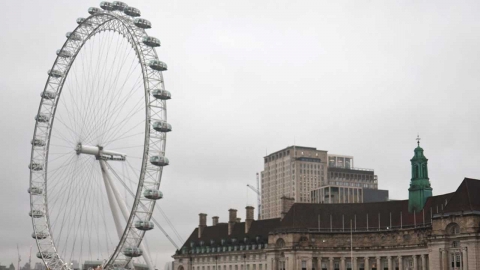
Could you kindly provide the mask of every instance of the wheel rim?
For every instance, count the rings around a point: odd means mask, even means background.
[[[91,239],[84,236],[95,232],[86,233],[88,225],[82,226],[81,221],[90,220],[90,225],[97,223],[95,219],[100,215],[83,216],[80,210],[67,208],[76,206],[81,208],[81,203],[93,205],[89,198],[93,196],[84,190],[73,200],[73,185],[79,188],[83,187],[80,179],[98,188],[98,174],[101,168],[93,169],[101,155],[84,157],[81,151],[70,153],[73,149],[63,152],[61,147],[67,148],[74,144],[91,144],[107,148],[122,144],[121,139],[116,133],[121,134],[131,142],[133,137],[142,137],[141,144],[130,147],[139,153],[138,161],[130,163],[128,155],[126,165],[117,166],[113,160],[105,161],[105,167],[118,182],[114,185],[125,191],[125,204],[129,211],[125,218],[123,232],[114,246],[109,248],[107,239],[107,255],[98,253],[97,257],[103,260],[103,268],[126,268],[134,255],[134,250],[140,246],[155,206],[155,199],[145,197],[144,193],[152,194],[159,189],[164,164],[154,165],[150,160],[154,157],[164,157],[166,134],[171,129],[153,129],[153,123],[166,123],[166,97],[153,96],[151,92],[165,91],[162,73],[166,68],[155,64],[159,61],[151,40],[143,44],[142,39],[148,36],[143,28],[138,27],[138,21],[118,9],[109,11],[91,10],[93,14],[89,17],[80,21],[79,26],[67,36],[67,40],[57,54],[58,56],[49,72],[49,76],[43,92],[36,120],[32,146],[30,167],[30,211],[33,227],[33,236],[36,240],[39,251],[38,255],[50,269],[61,269],[70,268],[68,262],[77,257],[79,244],[75,241],[82,241],[81,249],[87,245],[82,242],[88,238],[91,246]],[[94,89],[106,90],[100,86],[78,85],[79,69],[75,64],[87,62],[93,59],[81,59],[84,55],[95,51],[89,45],[111,33],[121,37],[131,46],[137,60],[140,82],[132,83],[142,90],[143,102],[143,120],[130,129],[126,128],[128,122],[117,121],[120,109],[109,106],[107,116],[101,113],[104,105],[112,102],[105,93],[101,101],[79,95],[72,90],[85,89],[95,96]],[[129,108],[138,117],[138,103],[130,103],[129,96],[123,96],[127,97],[123,103],[118,102],[114,105],[133,104]],[[78,113],[78,103],[89,101],[89,114]],[[93,77],[102,73],[98,73],[82,77],[88,82],[94,81]],[[144,126],[140,134],[132,135],[132,131],[139,130],[138,126]],[[115,45],[103,43],[103,48],[110,48]],[[128,145],[122,151],[133,152]],[[79,260],[83,261],[89,257],[80,255]],[[90,131],[80,130],[90,125]],[[141,230],[136,228],[134,224],[141,224]],[[69,244],[71,236],[75,244]],[[97,208],[106,209],[104,204],[100,208],[97,204]],[[67,106],[69,94],[71,103]],[[82,199],[81,195],[91,195]],[[65,215],[70,217],[65,223]],[[110,90],[106,93],[118,93]],[[136,179],[130,176],[138,174]],[[115,73],[112,67],[109,72]],[[68,210],[75,212],[66,214]],[[68,229],[65,225],[72,224]],[[90,166],[90,171],[84,169]],[[64,192],[69,187],[69,193]],[[70,170],[68,175],[66,167]]]

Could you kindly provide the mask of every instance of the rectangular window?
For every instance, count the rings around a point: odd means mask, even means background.
[[[302,262],[302,270],[306,270],[307,269],[306,265],[306,261],[304,260],[302,260],[301,264]]]

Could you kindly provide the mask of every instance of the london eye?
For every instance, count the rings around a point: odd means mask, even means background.
[[[142,257],[149,268],[153,268],[145,239],[148,231],[155,227],[151,219],[156,202],[163,197],[160,187],[163,168],[170,163],[165,154],[166,134],[173,129],[167,121],[166,102],[172,96],[165,88],[162,72],[167,70],[167,65],[158,59],[155,48],[160,46],[160,40],[147,34],[146,29],[152,28],[149,20],[140,17],[141,11],[120,1],[100,3],[100,8],[92,7],[88,9],[89,17],[77,19],[78,26],[66,35],[66,40],[56,52],[56,59],[48,72],[48,80],[40,93],[41,99],[35,121],[31,152],[29,193],[30,199],[30,212],[33,228],[32,236],[36,241],[38,249],[37,257],[42,259],[48,269],[71,269],[71,261],[100,260],[104,269],[130,269],[134,258]]]

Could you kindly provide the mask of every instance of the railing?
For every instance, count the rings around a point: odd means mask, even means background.
[[[270,234],[286,233],[352,233],[379,232],[385,232],[399,230],[422,229],[426,229],[431,228],[432,224],[430,223],[424,223],[426,224],[420,223],[422,224],[400,226],[384,227],[362,227],[352,228],[352,232],[350,229],[350,226],[343,228],[289,228],[277,229],[273,230]]]
[[[338,168],[343,169],[354,170],[365,171],[374,172],[374,169],[365,168],[351,167],[347,167],[343,165],[344,166],[340,165],[330,165],[329,163],[328,167],[333,168]]]

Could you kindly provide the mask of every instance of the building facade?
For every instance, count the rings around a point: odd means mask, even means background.
[[[325,186],[319,187],[311,191],[311,203],[360,203],[371,202],[388,201],[389,195],[387,190],[370,189],[366,188],[358,187],[341,186],[333,185],[329,185]]]
[[[310,191],[315,188],[327,184],[327,151],[319,150],[311,147],[291,146],[264,157],[264,169],[261,174],[261,219],[279,218],[281,214],[281,197],[284,196],[294,198],[295,202],[311,202],[311,196]]]
[[[431,197],[430,181],[416,172],[412,162],[412,177],[408,200],[367,203],[331,204],[294,203],[293,199],[283,196],[281,200],[281,218],[253,220],[253,207],[246,207],[246,222],[240,222],[236,215],[236,210],[230,209],[228,223],[218,223],[218,217],[214,217],[212,226],[206,225],[206,214],[200,214],[199,226],[192,233],[184,245],[174,256],[174,270],[376,270],[380,269],[421,270],[467,270],[480,269],[480,180],[465,178],[455,192]],[[423,188],[417,188],[420,179]],[[425,162],[424,173],[428,170]],[[421,151],[417,147],[415,155]]]
[[[358,168],[354,167],[354,157],[350,156],[330,154],[326,151],[317,149],[312,147],[291,146],[264,157],[264,169],[261,174],[261,219],[277,218],[281,216],[281,199],[283,196],[293,198],[294,202],[307,203],[332,202],[331,198],[319,197],[320,193],[325,194],[325,187],[332,188],[339,191],[346,191],[344,199],[335,198],[333,202],[364,202],[364,194],[363,189],[367,189],[378,190],[378,180],[373,169]],[[375,201],[370,198],[365,201]],[[349,191],[353,194],[347,195]],[[313,193],[316,189],[319,192]],[[313,197],[314,194],[318,196]]]

